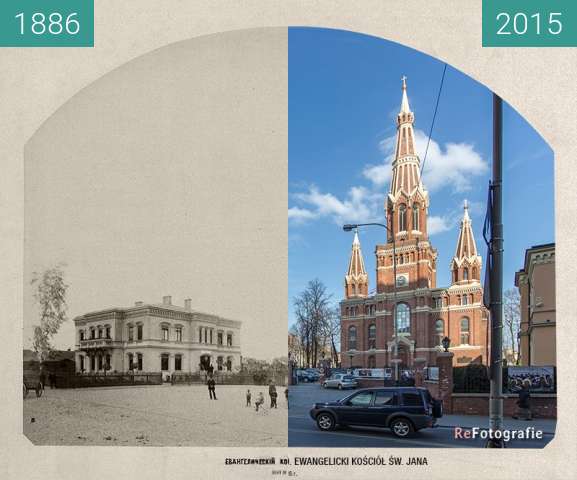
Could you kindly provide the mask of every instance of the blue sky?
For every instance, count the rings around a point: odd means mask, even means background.
[[[315,277],[324,282],[336,303],[342,298],[344,273],[348,265],[352,234],[341,231],[343,222],[384,221],[383,205],[389,186],[391,142],[396,130],[395,119],[401,102],[401,77],[406,74],[410,106],[415,115],[415,128],[422,161],[443,68],[442,62],[406,47],[381,39],[344,31],[292,27],[289,31],[289,324],[293,324],[292,299]],[[492,128],[492,94],[488,89],[448,65],[424,173],[424,185],[430,195],[429,220],[430,241],[438,249],[437,286],[449,285],[449,264],[455,249],[464,199],[468,200],[478,248],[485,264],[485,248],[482,233],[488,184],[491,174]],[[504,287],[513,288],[515,271],[522,268],[525,248],[554,241],[554,153],[534,129],[506,103],[504,109],[504,220],[505,236]],[[385,230],[375,227],[362,229],[359,235],[369,277],[369,290],[375,287],[374,247],[385,240]]]

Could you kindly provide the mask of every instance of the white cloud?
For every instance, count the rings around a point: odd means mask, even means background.
[[[488,164],[474,148],[470,143],[447,143],[442,149],[436,141],[431,139],[428,151],[423,174],[423,181],[425,188],[432,192],[445,188],[450,188],[457,194],[471,189],[476,177],[482,175],[488,171]],[[376,186],[381,187],[390,183],[396,136],[391,136],[380,142],[379,146],[385,157],[384,163],[379,165],[367,165],[363,170],[364,177],[371,181]],[[415,130],[415,136],[417,152],[423,162],[428,137],[420,130]]]
[[[340,224],[351,222],[363,223],[381,218],[383,195],[361,186],[356,186],[349,189],[345,198],[341,200],[331,193],[323,193],[316,186],[312,185],[307,192],[294,194],[293,198],[308,208],[294,207],[289,208],[289,219],[298,222],[302,222],[320,217],[331,218],[335,223]]]
[[[297,207],[291,207],[288,211],[288,218],[296,223],[303,223],[309,220],[316,218],[317,214],[313,211]]]
[[[444,216],[429,216],[427,219],[427,231],[430,236],[447,231],[451,230],[455,224],[450,219]]]

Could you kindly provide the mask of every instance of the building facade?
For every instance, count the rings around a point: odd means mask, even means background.
[[[211,364],[215,371],[232,371],[240,366],[241,359],[240,342],[241,323],[214,315],[193,311],[190,299],[185,300],[184,307],[173,305],[170,296],[164,296],[162,304],[146,304],[137,301],[134,306],[126,308],[115,308],[83,314],[74,319],[76,334],[76,368],[77,372],[134,371],[171,373],[178,372],[197,372],[207,370]]]
[[[465,204],[454,256],[449,267],[451,271],[451,285],[439,288],[436,283],[437,252],[429,240],[427,226],[429,196],[421,180],[421,164],[415,148],[414,115],[409,106],[406,83],[403,78],[401,107],[397,119],[397,134],[390,189],[385,199],[385,208],[387,220],[387,242],[375,247],[377,284],[374,294],[369,294],[369,282],[358,236],[355,231],[348,271],[345,276],[345,297],[341,304],[341,352],[344,366],[371,368],[398,365],[409,369],[419,362],[425,365],[434,363],[443,338],[449,336],[455,365],[466,365],[470,363],[486,363],[488,355],[488,313],[482,302],[483,292],[480,280],[482,260],[477,251],[467,204]]]
[[[555,243],[534,246],[526,250],[524,268],[515,274],[515,284],[519,290],[521,319],[520,324],[520,342],[519,363],[523,366],[547,366],[556,365],[556,311],[555,288]]]

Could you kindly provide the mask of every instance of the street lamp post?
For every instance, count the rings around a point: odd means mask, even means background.
[[[393,250],[393,310],[394,342],[394,351],[393,349],[395,364],[395,380],[397,384],[399,380],[398,361],[398,343],[396,307],[397,307],[396,268],[396,248],[394,228],[389,228],[387,225],[379,223],[365,223],[361,224],[347,224],[343,225],[343,231],[349,232],[363,226],[378,226],[386,229],[387,232],[391,234],[392,238]],[[394,215],[392,220],[394,222]]]

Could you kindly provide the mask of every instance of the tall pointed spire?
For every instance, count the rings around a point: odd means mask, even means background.
[[[349,265],[345,279],[345,294],[346,298],[357,297],[366,297],[368,294],[368,276],[365,267],[357,230],[355,232]]]
[[[397,119],[397,133],[395,153],[393,164],[393,175],[391,183],[390,194],[396,196],[400,191],[404,191],[407,195],[411,195],[415,189],[421,186],[420,169],[420,161],[416,153],[414,127],[414,115],[410,108],[407,93],[406,77],[402,76],[402,98],[400,110]]]
[[[482,260],[478,253],[472,229],[472,223],[469,214],[469,207],[466,199],[463,206],[464,210],[461,222],[460,230],[454,257],[451,263],[451,267],[453,275],[453,284],[458,283],[467,283],[479,281]]]

